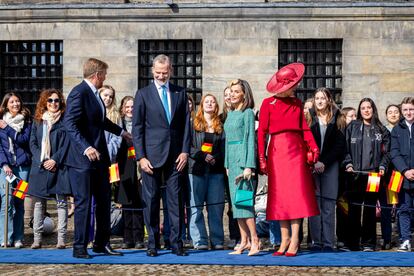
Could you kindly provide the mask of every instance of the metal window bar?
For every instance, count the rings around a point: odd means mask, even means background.
[[[297,97],[304,101],[312,96],[316,88],[325,87],[329,88],[337,104],[341,106],[342,102],[341,96],[342,92],[342,39],[279,39],[278,69],[292,62],[300,62],[304,64],[306,69],[304,77],[297,90]]]
[[[48,40],[46,41],[0,41],[0,95],[2,99],[6,93],[11,92],[18,93],[22,98],[24,105],[33,111],[39,96],[41,90],[49,88],[62,89],[63,85],[63,41],[59,40]]]
[[[202,40],[138,40],[138,58],[139,62],[138,73],[138,82],[139,88],[145,87],[153,80],[152,71],[151,72],[153,58],[159,54],[165,54],[171,59],[173,66],[173,74],[171,77],[171,81],[175,84],[186,88],[187,93],[192,96],[197,105],[201,101],[202,93]]]

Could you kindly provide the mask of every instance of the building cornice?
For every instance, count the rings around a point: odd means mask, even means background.
[[[381,2],[319,2],[256,3],[223,4],[219,3],[201,4],[135,4],[131,3],[127,4],[54,4],[46,5],[42,4],[0,5],[0,23],[66,22],[152,22],[166,22],[239,21],[346,21],[354,20],[363,21],[401,21],[414,20],[414,2]]]

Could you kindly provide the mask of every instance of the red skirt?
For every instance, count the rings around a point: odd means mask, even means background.
[[[306,155],[307,149],[304,141],[299,132],[284,132],[283,133],[273,134],[268,147],[268,159],[267,163],[268,169],[268,181],[267,220],[288,220],[308,217],[318,215],[319,213],[315,195],[315,188],[312,175],[309,167],[306,162]]]

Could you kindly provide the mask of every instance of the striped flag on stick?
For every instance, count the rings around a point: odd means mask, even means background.
[[[25,180],[20,180],[17,185],[15,191],[14,189],[13,195],[18,198],[23,199],[25,198],[28,188],[28,182],[24,181]]]
[[[391,178],[388,186],[388,190],[399,193],[400,191],[403,180],[403,177],[399,171],[397,171],[393,170]]]
[[[371,172],[372,173],[369,173],[368,181],[367,185],[366,192],[377,192],[379,191],[380,181],[380,177],[379,173],[375,173]]]
[[[129,148],[128,149],[127,155],[128,159],[135,159],[136,157],[135,150],[133,146],[132,146]]]
[[[118,163],[113,163],[109,168],[109,182],[112,183],[119,181],[120,181],[120,179]]]
[[[389,189],[386,190],[387,204],[393,205],[394,204],[398,204],[399,200],[398,199],[398,193]]]
[[[212,153],[213,148],[213,144],[204,142],[201,147],[201,151],[205,153]]]

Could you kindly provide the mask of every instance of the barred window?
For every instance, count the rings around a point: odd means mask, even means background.
[[[63,41],[51,41],[0,41],[0,95],[2,99],[7,92],[14,92],[20,95],[25,105],[33,111],[39,96],[41,90],[49,88],[62,89],[63,83],[62,73],[63,53]]]
[[[278,64],[279,68],[293,62],[300,62],[304,64],[306,69],[304,78],[301,82],[297,90],[297,97],[304,101],[308,98],[311,98],[315,90],[320,87],[327,87],[331,92],[336,103],[342,105],[341,93],[342,95],[342,39],[279,39],[279,60]]]
[[[197,105],[201,101],[202,91],[202,40],[139,40],[138,55],[139,60],[138,79],[138,84],[140,88],[147,86],[153,80],[152,71],[152,62],[155,57],[160,54],[164,54],[170,57],[173,67],[173,73],[171,77],[172,83],[186,88],[187,93],[192,96]]]

